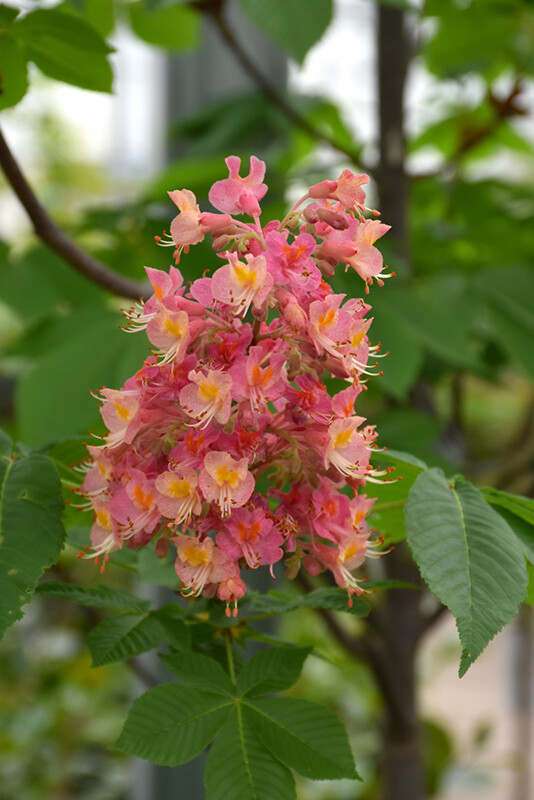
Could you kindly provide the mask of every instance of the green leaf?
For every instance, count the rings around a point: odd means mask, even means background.
[[[374,294],[373,303],[378,310],[376,314],[379,318],[381,308],[386,308],[391,321],[395,320],[404,327],[405,333],[411,337],[416,348],[423,348],[433,355],[454,366],[474,368],[477,362],[473,350],[473,344],[468,335],[470,320],[462,317],[455,318],[455,324],[451,325],[450,314],[442,304],[441,299],[433,290],[432,284],[418,286],[418,291],[393,286],[384,288],[380,295]],[[393,343],[384,341],[385,350],[390,350],[394,347]]]
[[[174,766],[188,762],[201,753],[210,742],[235,706],[232,701],[223,699],[221,695],[175,684],[164,684],[149,691],[136,700],[131,708],[121,733],[113,747],[131,756],[142,758],[152,763],[164,766]]]
[[[62,331],[72,320],[64,315],[65,307],[99,304],[104,298],[105,293],[73,270],[54,253],[43,246],[38,245],[28,250],[19,258],[12,257],[8,260],[0,262],[0,295],[5,302],[17,312],[26,325],[30,328],[38,323],[48,321],[58,310],[63,317],[55,323],[58,338]],[[37,351],[43,337],[43,331],[38,329],[36,339],[30,343]],[[49,347],[50,343],[45,339],[43,347]]]
[[[150,613],[158,621],[164,632],[164,640],[167,645],[182,652],[191,650],[191,637],[190,628],[183,620],[179,618],[183,614],[183,610],[175,603],[170,603]]]
[[[514,270],[485,272],[484,288],[490,320],[495,331],[497,340],[512,360],[519,363],[530,378],[534,380],[534,360],[532,356],[532,341],[534,334],[534,313],[530,299],[534,291],[534,277],[531,270],[516,269]]]
[[[234,689],[231,680],[218,661],[199,653],[190,652],[168,655],[164,654],[160,655],[162,661],[172,673],[187,683],[204,688],[216,693],[226,695],[234,695]]]
[[[117,661],[125,660],[153,649],[165,640],[165,633],[157,618],[150,614],[139,615],[126,613],[103,621],[90,631],[87,638],[87,642],[93,661],[92,667],[97,667]]]
[[[293,597],[287,597],[276,591],[272,591],[265,594],[254,597],[251,601],[249,608],[251,613],[267,613],[278,614],[287,613],[301,607],[327,608],[352,614],[358,616],[366,616],[369,612],[369,605],[360,597],[352,597],[352,606],[348,606],[348,595],[345,589],[328,588],[315,590],[307,594],[298,595]]]
[[[56,9],[62,11],[69,12],[82,17],[103,37],[109,36],[113,31],[115,27],[115,13],[113,0],[71,0],[62,4]]]
[[[271,0],[267,3],[263,0],[238,0],[244,13],[270,38],[298,62],[302,64],[307,53],[314,44],[321,38],[331,22],[333,11],[332,0]]]
[[[312,648],[292,647],[283,646],[265,649],[253,656],[244,667],[238,677],[237,684],[237,692],[242,695],[248,695],[263,694],[288,688],[295,683],[301,672],[305,660]]]
[[[254,730],[243,717],[242,709],[238,705],[236,713],[232,714],[218,733],[208,755],[205,777],[206,800],[296,800],[296,794],[294,780],[289,770],[271,756],[257,737]]]
[[[200,20],[198,12],[184,4],[175,3],[170,5],[163,5],[154,9],[149,9],[144,1],[129,4],[130,23],[134,32],[143,40],[151,44],[157,45],[173,51],[193,49],[197,44],[200,31]]]
[[[11,456],[8,438],[4,435],[0,441],[0,584],[0,638],[14,622],[23,616],[22,607],[31,600],[36,585],[44,570],[56,562],[62,549],[65,533],[60,519],[63,506],[60,483],[54,464],[47,457],[34,453],[21,457]]]
[[[51,446],[45,446],[40,451],[54,462],[61,479],[67,480],[80,486],[82,479],[82,475],[75,467],[88,459],[87,445],[79,438],[66,439]]]
[[[0,429],[0,457],[10,457],[12,453],[13,449],[13,441],[4,430]]]
[[[83,433],[99,420],[98,405],[89,392],[103,385],[118,387],[131,372],[131,361],[141,363],[147,352],[147,342],[143,336],[127,336],[118,330],[119,319],[118,315],[104,309],[90,309],[78,315],[79,330],[46,355],[22,377],[17,390],[16,405],[23,438],[30,446],[37,446],[72,435]],[[61,414],[57,413],[61,405]]]
[[[374,291],[371,300],[373,308],[373,322],[371,330],[371,337],[374,343],[380,341],[383,347],[382,352],[389,354],[378,362],[383,375],[377,381],[379,387],[399,400],[403,400],[419,374],[423,361],[423,340],[418,340],[408,331],[404,320],[400,318],[388,295],[382,292]]]
[[[36,591],[41,595],[69,601],[83,606],[99,608],[124,608],[134,611],[143,612],[149,608],[149,601],[138,598],[128,593],[104,586],[88,587],[79,586],[74,584],[51,581],[39,584]]]
[[[494,506],[503,508],[534,526],[534,500],[526,497],[497,490],[491,487],[481,488],[481,492],[487,502]]]
[[[466,73],[476,71],[495,77],[505,68],[510,68],[510,47],[519,22],[516,3],[502,2],[502,0],[473,0],[468,5],[452,2],[442,2],[435,0],[425,8],[427,15],[437,15],[439,22],[436,33],[426,44],[422,51],[429,69],[441,77],[456,78]]]
[[[470,665],[482,652],[487,644],[512,618],[525,595],[527,580],[523,553],[515,536],[501,516],[493,510],[474,486],[463,480],[458,480],[452,489],[440,470],[432,469],[419,476],[411,490],[405,509],[408,542],[423,577],[437,598],[449,608],[455,617],[464,652],[460,667],[460,676],[464,675]]]
[[[530,562],[534,564],[534,525],[530,522],[501,506],[495,504],[495,509],[505,521],[516,536],[521,546],[525,556]]]
[[[404,539],[406,534],[404,522],[404,505],[410,490],[418,476],[426,469],[426,464],[408,453],[392,450],[372,452],[372,457],[373,466],[381,469],[394,467],[395,471],[390,474],[392,480],[381,484],[373,485],[371,494],[377,499],[371,510],[373,525],[384,536],[388,542],[395,542]]]
[[[24,96],[28,88],[27,62],[23,52],[16,40],[3,35],[0,29],[0,110],[17,104]]]
[[[19,14],[19,9],[13,8],[13,7],[0,4],[0,30],[6,30],[10,28],[17,18]]]
[[[179,583],[174,566],[174,562],[169,552],[162,559],[156,555],[153,544],[151,544],[139,549],[138,560],[139,578],[141,582],[156,586],[163,586],[170,589],[177,589]]]
[[[95,29],[81,19],[64,12],[48,9],[38,9],[23,17],[16,25],[16,32],[29,60],[33,61],[40,70],[49,77],[90,90],[110,92],[112,87],[112,71],[106,57],[112,50]]]
[[[269,697],[243,701],[245,716],[263,743],[278,760],[305,777],[318,780],[348,778],[358,778],[346,732],[337,717],[325,708],[304,700],[289,698]]]
[[[526,597],[525,596],[525,601],[530,605],[534,605],[534,566],[528,563],[527,568],[528,578],[529,578]]]
[[[368,615],[370,608],[363,596],[350,595],[350,606],[349,603],[349,595],[345,589],[331,588],[324,588],[315,590],[300,597],[299,602],[300,607],[322,608],[339,611],[357,616],[364,617]]]

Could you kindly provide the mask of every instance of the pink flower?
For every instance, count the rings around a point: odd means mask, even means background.
[[[172,360],[179,363],[183,358],[192,337],[191,334],[189,317],[186,311],[170,311],[162,305],[147,325],[147,335],[151,343],[163,352],[163,360],[159,363],[166,363]]]
[[[335,356],[339,356],[339,347],[344,345],[348,342],[352,319],[350,313],[340,308],[344,295],[337,295],[331,294],[323,301],[316,301],[310,304],[309,315],[310,319],[309,330],[310,336],[320,354],[325,350]]]
[[[214,184],[208,196],[219,213],[202,212],[193,193],[185,189],[168,193],[180,211],[171,224],[171,240],[159,242],[176,248],[175,258],[212,233],[213,248],[223,260],[213,273],[186,285],[179,270],[146,269],[154,294],[125,313],[128,331],[144,331],[156,354],[150,354],[120,390],[101,389],[101,412],[108,431],[100,447],[91,447],[80,493],[96,514],[91,533],[93,556],[107,560],[110,552],[125,546],[135,550],[155,539],[157,556],[165,554],[172,529],[178,554],[175,567],[185,594],[217,597],[227,604],[227,615],[237,614],[236,603],[247,591],[239,570],[277,563],[286,554],[287,575],[295,578],[301,566],[313,575],[328,569],[349,594],[361,591],[352,571],[377,548],[368,542],[366,518],[374,502],[360,492],[367,482],[380,481],[385,475],[368,464],[377,431],[355,412],[362,375],[374,375],[367,362],[377,357],[379,346],[369,343],[370,307],[360,298],[350,299],[333,291],[328,282],[339,262],[358,271],[367,288],[374,278],[382,286],[382,257],[374,244],[389,228],[377,219],[367,219],[363,187],[368,177],[344,170],[337,181],[324,181],[310,188],[282,220],[260,225],[260,202],[266,191],[263,163],[252,156],[249,175],[240,177],[240,159],[228,157],[229,177]],[[329,393],[327,375],[347,380],[347,387],[336,394]],[[250,214],[252,221],[244,222],[230,215]]]
[[[229,253],[229,263],[216,271],[211,281],[211,291],[214,299],[236,308],[236,313],[243,316],[246,314],[251,304],[256,309],[260,309],[273,285],[273,278],[267,271],[266,260],[264,256],[245,255],[245,264],[237,258],[237,254]]]
[[[106,446],[114,447],[132,439],[133,432],[131,426],[135,424],[139,408],[139,401],[137,395],[133,392],[126,392],[103,388],[101,393],[105,400],[100,410],[103,419],[111,434],[106,439]]]
[[[249,568],[255,568],[262,564],[274,564],[284,556],[281,547],[283,543],[283,538],[279,530],[275,528],[272,520],[268,518],[262,508],[257,508],[251,511],[244,508],[237,508],[230,517],[225,520],[224,529],[217,534],[216,541],[218,546],[225,551],[230,558],[237,559],[244,557]]]
[[[230,375],[214,370],[208,370],[206,374],[199,371],[191,371],[188,376],[191,382],[180,391],[180,402],[185,412],[196,420],[194,424],[205,428],[213,418],[223,426],[230,418],[232,396],[230,392],[233,382]]]
[[[287,386],[286,369],[286,354],[273,352],[278,343],[267,340],[260,346],[250,347],[248,355],[229,370],[234,383],[234,395],[237,400],[250,400],[253,410],[257,411],[268,402],[272,402],[282,395]]]
[[[236,460],[226,452],[212,452],[205,455],[203,468],[200,474],[199,482],[200,488],[206,500],[216,502],[223,516],[228,516],[233,509],[244,505],[251,496],[255,483],[253,475],[248,471],[248,460],[244,458]]]
[[[354,175],[350,170],[345,169],[337,180],[337,188],[332,192],[331,197],[337,200],[345,207],[351,209],[355,207],[362,208],[365,200],[365,192],[360,188],[369,182],[369,176],[365,174]]]
[[[175,562],[175,568],[178,576],[183,582],[182,594],[197,596],[210,584],[216,584],[222,581],[227,581],[230,577],[238,578],[238,571],[235,565],[222,550],[216,547],[212,539],[206,536],[202,541],[189,536],[181,535],[171,539],[177,548],[178,556]]]
[[[335,419],[328,428],[329,439],[324,455],[325,466],[333,465],[341,474],[350,477],[356,477],[365,475],[369,462],[369,455],[367,446],[363,437],[357,429],[364,419],[360,417],[351,417],[344,419]]]
[[[239,174],[241,159],[235,156],[229,156],[225,161],[229,170],[229,178],[216,182],[212,187],[209,194],[209,199],[213,206],[219,210],[231,214],[238,214],[245,213],[253,217],[259,216],[260,212],[259,202],[264,196],[268,187],[262,183],[265,173],[265,163],[253,156],[250,159],[250,168],[249,175],[245,178],[241,178]]]
[[[321,280],[321,273],[311,256],[316,246],[314,237],[306,233],[300,233],[290,245],[287,240],[287,236],[277,232],[269,232],[265,238],[267,249],[267,255],[269,267],[276,283],[280,285],[285,285],[290,289],[303,289],[311,290],[317,288]]]
[[[155,486],[160,496],[157,501],[159,510],[163,516],[173,520],[175,525],[188,521],[193,514],[199,515],[201,508],[201,499],[197,489],[198,477],[195,471],[186,467],[173,471],[166,471],[159,474],[155,481]]]

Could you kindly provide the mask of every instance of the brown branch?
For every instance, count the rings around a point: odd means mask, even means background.
[[[199,0],[190,4],[195,8],[210,17],[214,22],[222,38],[243,68],[270,103],[280,110],[290,121],[316,141],[325,143],[347,157],[351,163],[357,166],[361,163],[360,156],[356,151],[341,144],[332,137],[313,125],[293,107],[256,66],[235,36],[231,28],[226,22],[223,12],[224,4],[223,0]]]
[[[0,164],[9,184],[20,201],[31,221],[36,235],[52,250],[77,271],[92,282],[120,296],[136,299],[142,296],[148,296],[151,292],[150,287],[146,284],[126,278],[116,273],[76,245],[55,223],[40,203],[17,163],[0,130]]]
[[[523,106],[516,104],[521,99],[524,88],[520,77],[517,77],[510,91],[504,98],[500,98],[489,88],[485,98],[495,114],[491,119],[483,123],[478,123],[466,121],[458,129],[458,140],[455,151],[445,162],[441,168],[436,171],[417,173],[412,176],[414,180],[431,179],[442,175],[445,171],[458,168],[463,158],[479,145],[496,133],[502,124],[509,119],[524,116],[528,113]]]

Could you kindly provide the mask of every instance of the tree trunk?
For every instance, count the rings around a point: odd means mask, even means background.
[[[404,12],[400,8],[378,3],[377,35],[379,140],[379,163],[376,171],[379,195],[379,206],[384,220],[393,227],[389,238],[394,242],[396,258],[407,271],[409,259],[408,210],[409,193],[408,178],[405,168],[406,144],[404,117],[404,91],[409,62],[412,49]]]

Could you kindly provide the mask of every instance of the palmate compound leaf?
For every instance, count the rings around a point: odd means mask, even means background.
[[[246,698],[243,702],[244,716],[261,741],[278,760],[308,778],[319,780],[327,779],[358,778],[346,732],[337,717],[330,711],[314,703],[299,699],[283,697]]]
[[[287,687],[297,679],[309,649],[283,646],[258,653],[242,668],[235,689],[229,677],[217,661],[198,653],[184,653],[161,656],[164,663],[181,679],[191,685],[166,684],[148,692],[134,703],[115,747],[126,753],[162,765],[174,765],[191,760],[213,741],[208,759],[205,780],[207,800],[295,800],[295,787],[290,768],[308,777],[319,779],[357,777],[347,737],[340,723],[331,712],[306,701],[268,696],[256,697],[258,693]]]
[[[56,562],[62,549],[65,534],[61,520],[63,505],[59,478],[54,464],[45,456],[35,453],[19,457],[12,455],[11,440],[0,431],[0,638],[14,622],[22,617],[22,607],[30,601],[36,585],[44,570]]]
[[[523,552],[517,538],[504,519],[491,508],[477,489],[465,480],[457,480],[453,488],[440,470],[432,469],[421,474],[412,487],[405,509],[408,542],[423,577],[432,591],[451,611],[455,617],[461,642],[464,648],[459,671],[462,676],[491,640],[512,618],[525,595],[527,584],[527,577]]]
[[[205,778],[206,800],[295,800],[296,796],[294,779],[290,771],[279,761],[273,758],[262,742],[257,737],[240,707],[236,705],[236,709],[219,731],[212,746],[208,757]]]
[[[122,731],[113,747],[129,755],[138,757],[162,766],[173,766],[186,763],[196,757],[208,746],[235,706],[231,698],[225,698],[218,694],[195,688],[171,683],[162,685],[150,690],[137,699],[130,710]]]

